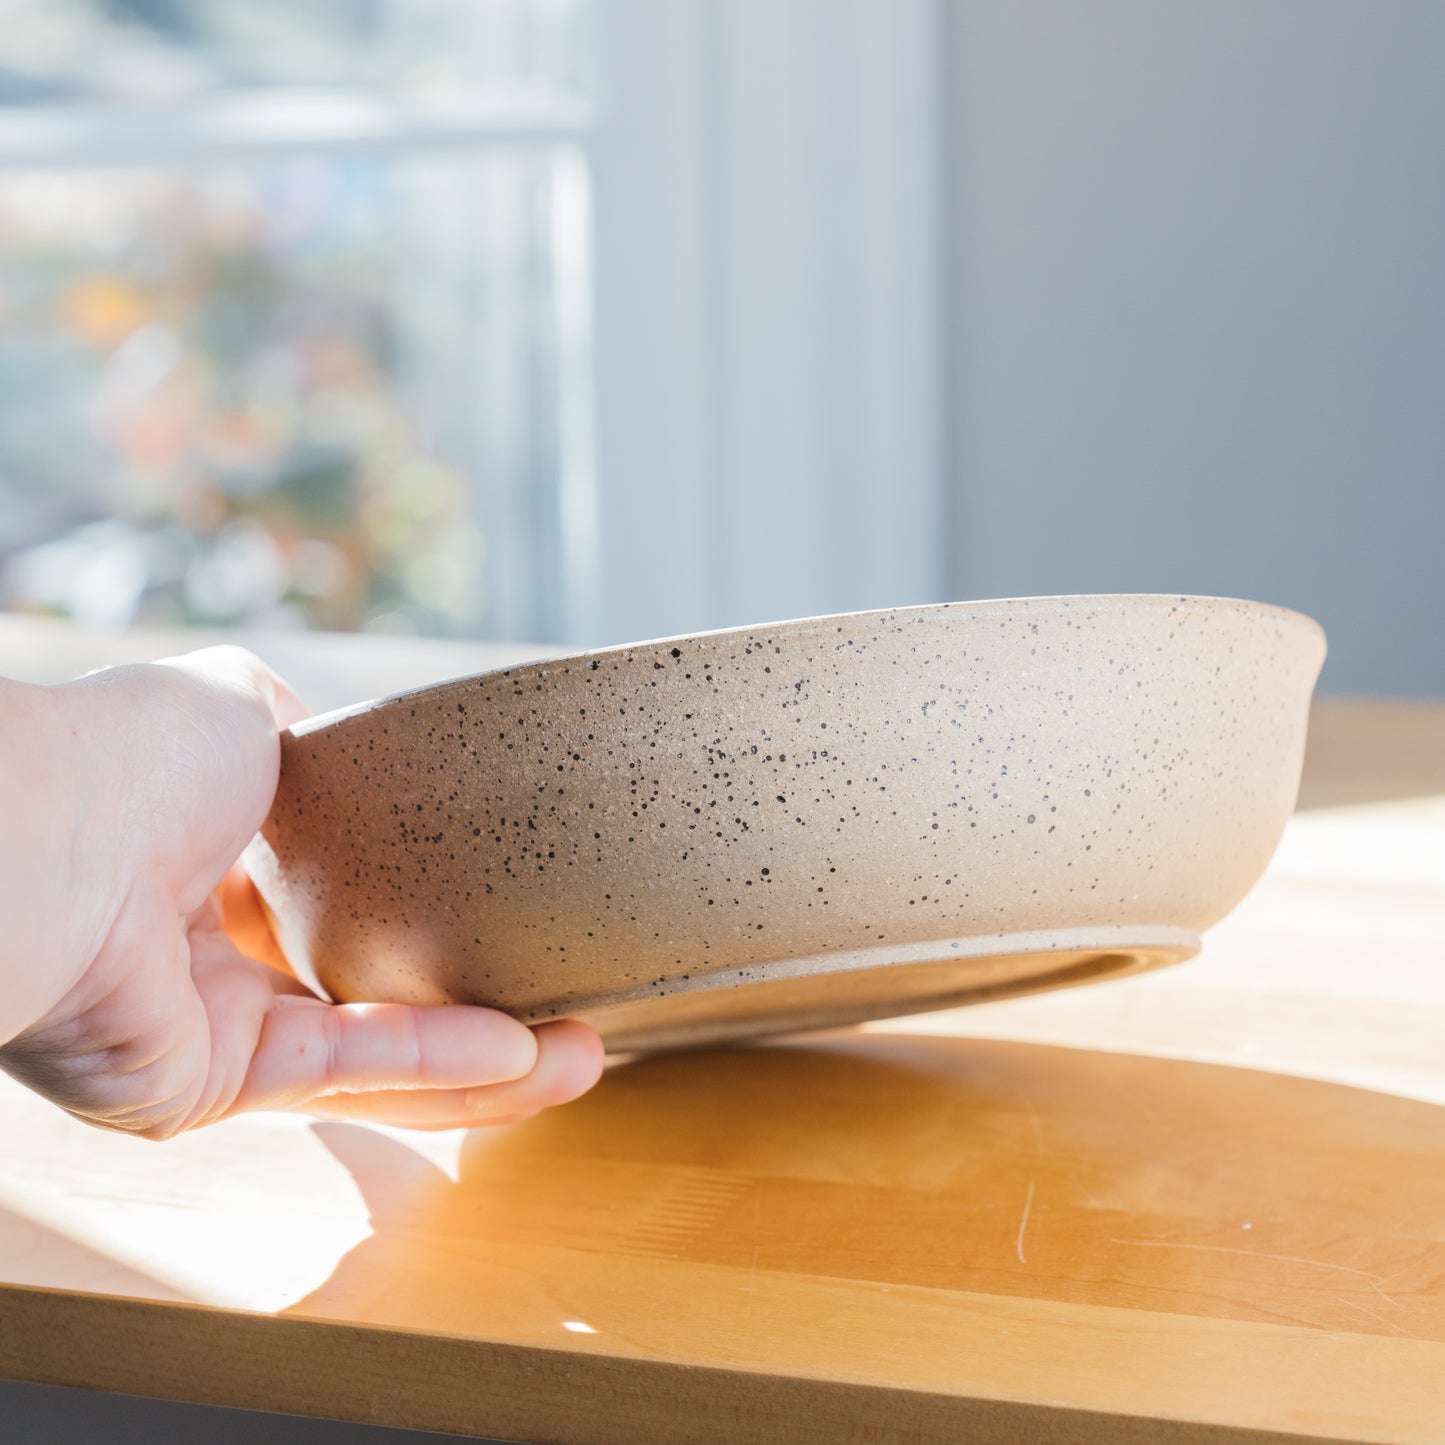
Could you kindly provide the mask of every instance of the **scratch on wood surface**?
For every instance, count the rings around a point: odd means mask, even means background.
[[[1381,1276],[1355,1267],[1305,1257],[1225,1246],[1178,1241],[1112,1238],[1110,1242],[1118,1245],[1177,1249],[1226,1254],[1268,1261],[1299,1264],[1319,1269],[1349,1274],[1366,1280],[1378,1295],[1397,1308],[1401,1308],[1399,1302],[1384,1292],[1380,1284]]]
[[[679,1257],[711,1227],[742,1191],[743,1185],[739,1180],[716,1177],[710,1171],[694,1170],[659,1198],[627,1233],[624,1246],[631,1251],[656,1256]]]
[[[1016,1237],[1016,1252],[1019,1262],[1023,1264],[1027,1263],[1024,1247],[1024,1240],[1035,1192],[1035,1180],[1030,1178]]]
[[[761,1185],[754,1189],[755,1206],[754,1211],[754,1234],[748,1290],[750,1294],[754,1291],[757,1273],[757,1265],[760,1247],[761,1229]]]
[[[1043,1154],[1037,1112],[1031,1099],[1025,1094],[1024,1100],[1028,1115],[1033,1139],[1034,1153],[1036,1157]]]
[[[1406,1333],[1399,1325],[1356,1301],[1342,1298],[1338,1301],[1340,1305],[1368,1316],[1394,1332],[1402,1335]]]

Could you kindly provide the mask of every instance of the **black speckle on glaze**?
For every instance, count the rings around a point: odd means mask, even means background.
[[[1323,647],[1294,615],[1247,604],[1164,598],[1032,600],[913,609],[731,632],[482,674],[383,703],[285,740],[283,782],[264,834],[279,863],[273,898],[288,952],[338,997],[497,1003],[525,1016],[554,1016],[597,989],[654,994],[723,978],[756,979],[780,959],[1025,931],[1154,923],[1201,929],[1233,905],[1262,869],[1294,797],[1305,707]]]

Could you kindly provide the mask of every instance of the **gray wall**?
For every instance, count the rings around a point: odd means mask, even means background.
[[[1256,597],[1305,609],[1326,624],[1332,650],[1322,689],[1445,696],[1445,6],[1430,0],[962,0],[945,4],[949,33],[953,442],[959,587],[970,595],[1108,591],[1192,591]]]

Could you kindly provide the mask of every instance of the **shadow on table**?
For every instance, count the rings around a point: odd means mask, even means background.
[[[374,1231],[295,1312],[377,1318],[418,1328],[518,1327],[525,1333],[550,1311],[560,1344],[565,1320],[602,1329],[630,1291],[696,1309],[699,1288],[736,1301],[739,1288],[763,1295],[777,1273],[1096,1304],[1445,1341],[1445,1108],[1338,1085],[1200,1063],[989,1040],[853,1033],[808,1043],[658,1056],[613,1067],[591,1096],[519,1126],[467,1136],[456,1183],[393,1138],[356,1125],[318,1124],[315,1131],[351,1172],[371,1209]]]

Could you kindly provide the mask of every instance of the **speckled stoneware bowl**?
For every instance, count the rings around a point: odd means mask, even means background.
[[[1326,649],[1317,624],[1280,608],[1220,599],[1135,596],[990,601],[823,618],[647,643],[473,676],[300,723],[285,738],[277,803],[247,860],[297,973],[338,999],[492,1004],[530,1022],[577,1014],[599,1026],[612,1048],[663,1047],[924,1010],[1136,971],[1192,956],[1202,930],[1230,911],[1263,872],[1296,797],[1310,695]]]

